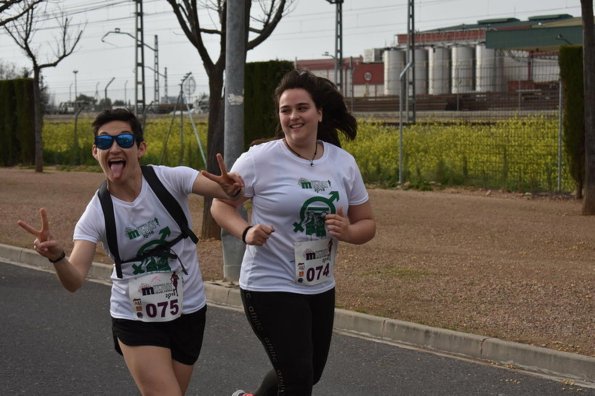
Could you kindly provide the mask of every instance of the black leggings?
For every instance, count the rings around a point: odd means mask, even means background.
[[[335,288],[317,295],[306,295],[282,292],[257,292],[241,290],[241,295],[246,315],[255,333],[262,343],[273,366],[273,370],[267,374],[259,388],[255,393],[256,396],[272,396],[276,395],[293,396],[308,396],[312,394],[312,388],[320,379],[327,360],[332,335],[335,301]]]

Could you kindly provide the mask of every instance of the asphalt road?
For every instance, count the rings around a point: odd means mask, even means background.
[[[63,289],[53,274],[0,262],[0,352],[0,395],[134,395],[138,393],[121,357],[113,349],[108,306],[110,286],[89,282],[74,295]],[[396,395],[557,395],[566,394],[595,395],[595,389],[583,388],[527,373],[367,340],[335,334],[328,364],[322,380],[315,388],[314,395],[327,396],[363,395],[367,396]],[[207,327],[201,356],[194,372],[188,395],[225,396],[240,388],[253,390],[269,367],[268,360],[241,312],[209,305],[207,316]]]

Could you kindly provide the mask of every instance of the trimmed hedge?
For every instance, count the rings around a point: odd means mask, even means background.
[[[560,75],[563,86],[563,120],[564,132],[563,141],[570,174],[576,183],[576,187],[577,197],[581,195],[585,174],[585,135],[584,112],[583,64],[583,50],[582,46],[561,46],[559,55]]]
[[[246,64],[245,73],[245,105],[244,109],[245,115],[244,123],[245,127],[244,144],[246,150],[254,140],[270,138],[274,136],[277,124],[277,116],[275,111],[273,98],[274,90],[284,74],[294,69],[293,63],[289,61],[269,61],[267,62],[254,62]]]
[[[0,148],[1,162],[2,166],[13,166],[18,164],[29,165],[34,164],[35,148],[34,107],[33,92],[33,79],[16,79],[14,80],[4,80],[0,81]]]

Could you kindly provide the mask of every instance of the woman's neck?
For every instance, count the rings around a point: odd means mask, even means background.
[[[319,158],[319,144],[316,140],[314,146],[300,147],[294,147],[290,144],[286,138],[282,138],[287,148],[295,155],[303,159],[310,161],[310,165],[313,166],[314,160]]]

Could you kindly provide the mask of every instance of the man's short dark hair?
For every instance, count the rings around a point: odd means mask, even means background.
[[[144,135],[142,127],[137,117],[133,113],[126,109],[118,108],[119,109],[105,110],[98,114],[92,124],[94,133],[94,136],[97,136],[99,129],[104,125],[112,121],[121,121],[126,122],[131,126],[131,131],[135,136],[137,144],[144,140]]]

